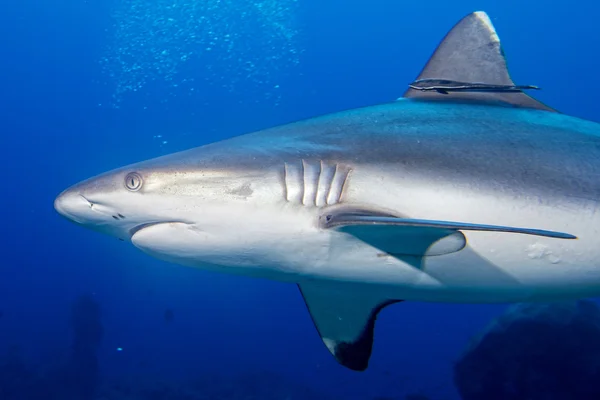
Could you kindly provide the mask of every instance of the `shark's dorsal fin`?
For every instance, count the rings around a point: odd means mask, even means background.
[[[354,371],[363,371],[367,369],[373,345],[375,321],[380,311],[388,305],[402,301],[389,299],[383,296],[375,290],[367,285],[333,282],[305,282],[298,285],[314,324],[323,342],[331,353],[340,364]]]
[[[527,95],[520,89],[538,89],[533,86],[518,86],[511,80],[499,38],[489,18],[485,12],[475,12],[466,16],[454,26],[442,41],[416,80],[405,93],[403,97],[430,100],[444,100],[486,102],[557,112],[557,111]],[[439,90],[423,89],[422,82],[445,82],[450,82],[453,88],[459,86],[462,90]],[[472,91],[464,83],[473,85]]]

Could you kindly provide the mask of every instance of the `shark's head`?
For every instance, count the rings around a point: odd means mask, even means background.
[[[286,216],[281,212],[285,202],[281,180],[282,168],[263,159],[259,161],[248,147],[242,157],[233,149],[219,145],[202,147],[150,160],[113,170],[78,183],[59,194],[54,203],[55,209],[64,217],[82,226],[131,242],[137,247],[155,257],[180,264],[205,268],[205,264],[243,268],[283,264],[285,260],[272,258],[286,253],[274,251],[273,244],[286,228],[302,229],[307,220],[298,217],[299,221],[286,221]]]
[[[171,219],[168,208],[161,204],[160,199],[156,194],[164,191],[164,187],[169,185],[168,175],[162,174],[157,170],[132,166],[108,172],[81,182],[67,189],[56,198],[54,204],[55,208],[61,215],[74,222],[88,228],[125,240],[132,238],[135,233],[147,227],[157,224],[172,222],[182,222],[179,218]]]

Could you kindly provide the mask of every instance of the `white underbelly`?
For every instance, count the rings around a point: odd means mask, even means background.
[[[596,213],[597,203],[570,202],[566,199],[558,204],[549,204],[535,199],[494,196],[461,190],[443,184],[418,186],[418,182],[407,181],[372,185],[361,181],[360,176],[352,176],[352,183],[344,196],[345,206],[368,206],[412,218],[510,226],[552,230],[577,235],[577,240],[558,239],[513,233],[463,231],[468,241],[466,248],[450,254],[420,258],[392,256],[346,233],[316,228],[315,219],[321,210],[291,203],[263,205],[258,202],[235,206],[219,205],[200,218],[197,226],[176,223],[153,226],[137,233],[132,240],[136,246],[158,258],[188,266],[291,282],[318,279],[346,281],[377,285],[392,298],[425,301],[464,302],[498,302],[532,300],[543,300],[600,295],[600,212]],[[218,230],[205,230],[212,215]]]
[[[600,295],[600,264],[581,251],[581,246],[558,246],[554,241],[559,239],[540,239],[517,234],[467,232],[468,245],[461,251],[447,255],[418,258],[386,255],[377,249],[349,238],[343,239],[349,241],[345,251],[340,247],[332,248],[329,263],[315,267],[308,276],[313,279],[317,278],[359,282],[381,286],[391,298],[422,301],[467,302],[494,302],[546,300],[585,297]]]
[[[382,190],[376,193],[357,190],[350,191],[348,198],[360,204],[376,203],[385,210],[395,210],[406,217],[553,230],[576,235],[578,239],[559,239],[513,233],[464,231],[468,245],[463,250],[450,254],[426,257],[420,260],[384,255],[381,251],[344,234],[333,235],[330,241],[328,265],[313,268],[316,276],[382,285],[382,290],[388,290],[396,298],[424,301],[471,302],[496,302],[574,298],[600,295],[600,213],[597,202],[565,199],[552,202],[521,197],[493,196],[461,190],[443,184],[425,187],[410,187],[410,182],[403,182],[403,187],[410,196],[401,196],[396,190]]]

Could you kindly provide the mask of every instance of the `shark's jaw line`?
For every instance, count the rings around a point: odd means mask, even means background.
[[[486,13],[475,12],[460,20],[445,37],[415,81],[398,101],[335,113],[245,135],[117,169],[75,185],[58,196],[54,206],[60,214],[84,226],[126,240],[149,255],[172,263],[297,283],[321,338],[340,364],[359,371],[367,368],[372,346],[374,325],[378,312],[390,304],[408,300],[432,302],[483,303],[556,300],[600,296],[600,162],[600,125],[560,113],[522,92],[536,87],[512,82],[496,31]]]
[[[129,232],[130,237],[132,237],[137,233],[145,229],[150,227],[164,224],[166,225],[174,223],[180,223],[188,225],[193,225],[190,223],[185,221],[177,220],[174,220],[170,221],[162,221],[148,222],[137,225],[130,229]]]

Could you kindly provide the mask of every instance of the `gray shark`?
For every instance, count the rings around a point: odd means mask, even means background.
[[[517,85],[511,80],[498,36],[485,12],[475,12],[460,20],[444,38],[420,74],[400,99],[384,104],[345,111],[271,128],[123,167],[78,183],[57,196],[54,206],[60,214],[81,225],[130,242],[145,253],[170,263],[264,278],[297,284],[323,342],[339,363],[358,372],[366,369],[371,355],[376,316],[385,306],[402,301],[474,303],[545,301],[600,295],[600,124],[561,114],[525,93],[538,87]]]

